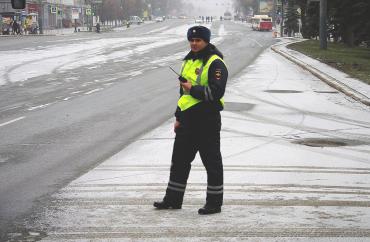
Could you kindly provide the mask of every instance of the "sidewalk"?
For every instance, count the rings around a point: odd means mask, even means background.
[[[32,34],[12,35],[1,35],[0,33],[0,37],[17,37],[30,36],[28,37],[35,36],[46,36],[65,35],[69,35],[83,33],[95,33],[96,29],[94,25],[92,31],[88,31],[88,27],[78,27],[77,29],[81,30],[77,32],[76,33],[74,27],[69,28],[49,29],[45,29],[43,30],[43,34]],[[124,31],[128,29],[126,25],[116,26],[106,25],[102,25],[101,28],[101,32],[118,31]],[[153,21],[146,21],[145,24],[156,23]],[[131,28],[133,27],[132,25]]]
[[[43,30],[43,34],[31,34],[13,35],[0,35],[0,37],[6,37],[10,38],[11,37],[15,38],[24,37],[45,36],[65,35],[69,35],[76,34],[84,32],[88,32],[88,31],[87,27],[79,27],[80,31],[81,32],[75,32],[75,29],[73,28],[69,28],[51,29],[45,29]]]
[[[284,56],[288,59],[300,66],[304,69],[307,70],[320,79],[329,85],[351,97],[356,100],[363,103],[368,106],[370,106],[370,87],[369,85],[354,78],[349,77],[348,75],[336,69],[316,60],[306,56],[299,52],[293,50],[286,47],[287,43],[292,42],[302,41],[302,39],[295,39],[283,38],[281,44],[276,45],[272,47],[274,51]]]
[[[25,222],[28,229],[22,236],[32,239],[43,238],[43,241],[257,241],[265,242],[274,241],[370,241],[370,157],[370,115],[368,107],[345,96],[271,50],[267,50],[250,66],[238,76],[229,81],[226,96],[226,109],[223,113],[222,148],[225,177],[225,199],[222,213],[208,216],[199,216],[196,211],[205,203],[206,183],[206,173],[198,156],[193,163],[182,210],[155,210],[152,205],[153,201],[162,199],[167,185],[174,134],[172,130],[173,119],[169,120],[151,132],[141,137],[119,153],[71,183],[52,196],[51,205],[36,213],[33,219]],[[21,234],[14,233],[14,239]]]

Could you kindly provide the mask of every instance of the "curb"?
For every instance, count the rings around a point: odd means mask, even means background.
[[[25,35],[0,35],[0,38],[19,38],[30,37],[45,36],[57,36],[54,34],[29,34]]]
[[[48,34],[29,34],[23,35],[25,34],[19,35],[0,35],[0,38],[20,38],[29,37],[46,36],[60,36],[71,35],[81,33],[97,33],[94,31],[81,31],[77,32],[72,32],[68,33]],[[101,33],[111,32],[113,30],[111,29],[103,29],[102,28]]]
[[[276,47],[280,45],[288,45],[284,43],[285,44],[279,44],[275,46],[272,46],[271,49],[275,52],[281,55],[299,66],[304,69],[308,71],[315,76],[330,86],[350,97],[355,100],[360,102],[368,106],[370,106],[370,102],[369,98],[353,89],[345,84],[336,79],[332,77],[304,62],[299,60],[293,56],[283,51],[277,49]]]

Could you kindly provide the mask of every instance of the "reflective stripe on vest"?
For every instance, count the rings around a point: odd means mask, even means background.
[[[205,95],[206,101],[213,101],[212,93],[208,85],[208,74],[209,68],[213,61],[217,59],[224,61],[217,55],[212,55],[207,62],[205,66],[201,60],[197,59],[195,61],[191,60],[187,60],[183,62],[181,74],[186,80],[191,81],[192,86],[198,85],[205,86]],[[202,100],[197,99],[193,97],[187,92],[184,89],[184,93],[178,101],[178,105],[182,112],[197,104],[201,102]],[[224,101],[222,97],[220,101],[224,107]]]

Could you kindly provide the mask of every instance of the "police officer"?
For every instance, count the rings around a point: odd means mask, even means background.
[[[184,59],[181,72],[180,83],[180,97],[178,101],[178,106],[175,114],[176,120],[174,126],[176,134],[173,150],[169,181],[163,201],[159,202],[154,202],[154,207],[161,209],[181,209],[187,181],[191,167],[191,163],[194,159],[198,150],[207,172],[207,191],[206,204],[198,210],[198,214],[211,214],[221,212],[221,208],[223,201],[223,167],[220,149],[220,139],[221,119],[220,112],[223,108],[224,104],[223,96],[225,91],[228,76],[228,72],[223,60],[223,55],[210,41],[211,33],[209,29],[203,26],[195,26],[188,29],[187,36],[191,50]]]

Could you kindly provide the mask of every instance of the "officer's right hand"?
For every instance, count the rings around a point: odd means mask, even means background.
[[[174,132],[176,132],[176,131],[180,126],[180,122],[176,120],[174,124]]]

